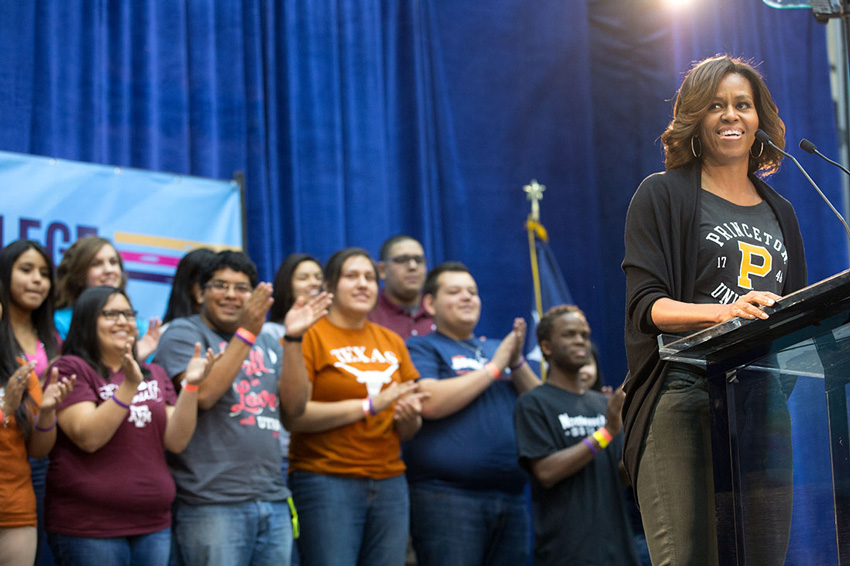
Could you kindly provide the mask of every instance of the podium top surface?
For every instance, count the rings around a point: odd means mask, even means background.
[[[683,337],[663,334],[659,336],[659,353],[663,360],[682,362],[712,370],[720,371],[760,361],[773,368],[782,363],[775,360],[764,361],[765,357],[779,352],[795,350],[799,353],[816,337],[843,327],[850,322],[850,269],[808,286],[784,297],[773,306],[762,308],[769,316],[768,320],[735,318]]]

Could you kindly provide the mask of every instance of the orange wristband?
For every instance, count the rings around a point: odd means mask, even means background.
[[[239,327],[235,333],[235,335],[243,341],[250,346],[253,346],[256,341],[256,335],[255,335],[246,329]]]
[[[485,370],[486,369],[492,374],[494,379],[498,379],[501,374],[501,372],[496,364],[492,362],[487,362],[484,366]]]
[[[181,389],[184,390],[189,393],[193,393],[198,391],[199,387],[197,384],[192,384],[188,383],[185,379],[181,381]]]

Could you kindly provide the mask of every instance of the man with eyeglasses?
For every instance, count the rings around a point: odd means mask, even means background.
[[[173,537],[179,563],[190,565],[220,565],[243,564],[248,556],[253,564],[290,564],[293,527],[288,500],[291,495],[280,472],[282,458],[279,441],[281,412],[297,416],[303,412],[308,394],[307,376],[300,345],[302,334],[327,311],[328,295],[323,293],[306,304],[300,300],[285,317],[287,334],[280,344],[260,331],[273,300],[271,283],[257,283],[257,269],[245,253],[222,251],[203,269],[200,280],[201,313],[173,321],[163,335],[154,361],[164,368],[177,387],[197,343],[214,349],[218,356],[206,380],[198,387],[198,423],[192,440],[181,454],[168,454],[169,463],[178,489],[173,514]]]
[[[422,306],[422,291],[427,269],[423,248],[418,241],[407,235],[396,235],[385,241],[380,249],[380,260],[377,265],[379,276],[384,282],[375,307],[368,317],[371,322],[384,326],[397,333],[405,340],[411,336],[420,336],[428,334],[435,330],[433,318]]]

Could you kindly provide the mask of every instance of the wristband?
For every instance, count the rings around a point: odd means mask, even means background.
[[[610,433],[605,427],[601,427],[601,428],[594,432],[592,436],[598,443],[601,449],[606,448],[613,438]]]
[[[125,409],[130,409],[130,405],[124,403],[117,399],[117,397],[113,394],[110,398],[119,406]]]
[[[588,438],[587,437],[582,440],[583,444],[588,447],[594,456],[598,454],[598,449],[594,446],[592,441]]]
[[[488,370],[492,375],[494,379],[498,379],[501,374],[501,371],[495,363],[491,362],[487,362],[483,367]]]
[[[373,403],[373,399],[370,397],[368,398],[369,406],[369,412],[370,416],[374,416],[376,415],[376,411]]]
[[[189,393],[193,393],[198,391],[199,387],[197,384],[192,384],[188,383],[186,379],[185,379],[181,381],[181,389],[184,390]]]
[[[367,397],[368,398],[363,398],[361,402],[364,415],[364,417],[366,417],[370,416],[371,412],[371,399]]]
[[[522,355],[519,361],[516,365],[512,366],[509,367],[510,371],[513,372],[519,369],[526,363],[526,359]]]
[[[236,330],[235,335],[248,345],[253,346],[256,341],[256,336],[252,333],[246,329],[241,327]]]
[[[48,432],[52,430],[56,427],[58,421],[58,417],[54,417],[54,422],[48,427],[44,428],[40,427],[37,423],[33,425],[35,429],[41,432]]]
[[[294,337],[287,334],[285,334],[282,339],[283,341],[287,342],[298,343],[302,342],[303,338],[303,336]]]

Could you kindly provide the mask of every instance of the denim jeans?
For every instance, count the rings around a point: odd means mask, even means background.
[[[293,532],[289,507],[285,501],[249,501],[231,504],[191,505],[179,502],[174,505],[173,524],[174,546],[179,556],[175,557],[177,562],[186,566],[288,566],[290,562]]]
[[[529,519],[526,501],[522,494],[514,495],[496,491],[457,490],[433,485],[410,486],[411,502],[411,532],[419,566],[464,566],[472,564],[488,566],[513,566],[526,564],[529,550]]]
[[[348,478],[315,474],[303,471],[294,471],[288,478],[300,519],[301,533],[298,542],[300,557],[303,564],[313,566],[398,566],[404,564],[409,528],[409,499],[406,480],[403,475],[386,479]]]
[[[37,523],[37,535],[38,539],[35,562],[35,566],[54,566],[55,562],[51,551],[47,543],[47,538],[44,529],[44,501],[46,489],[46,475],[49,464],[49,457],[45,457],[40,459],[29,458],[29,462],[31,467],[31,475],[33,487],[36,499]]]
[[[85,538],[51,533],[47,535],[56,563],[61,566],[164,566],[168,564],[171,536],[171,529],[167,528],[150,534],[111,538]]]

